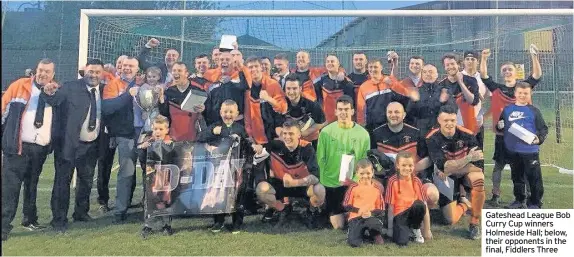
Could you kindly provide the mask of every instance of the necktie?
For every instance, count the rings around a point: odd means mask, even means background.
[[[91,91],[90,102],[90,114],[88,126],[88,131],[92,131],[95,129],[96,125],[97,108],[96,103],[96,90],[97,89],[93,88],[89,91]]]
[[[35,127],[38,128],[42,127],[43,125],[44,116],[45,102],[41,94],[40,95],[38,99],[38,104],[35,117],[34,124]],[[43,86],[35,83],[33,84],[41,91],[43,90]]]

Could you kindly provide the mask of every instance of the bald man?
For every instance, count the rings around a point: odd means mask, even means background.
[[[418,89],[420,96],[420,100],[412,105],[409,111],[409,115],[413,120],[413,124],[420,130],[422,135],[425,135],[431,128],[437,124],[438,113],[441,106],[448,104],[455,104],[453,99],[449,96],[446,88],[441,87],[438,83],[438,71],[436,67],[430,63],[422,67],[422,83],[420,87],[415,87]]]

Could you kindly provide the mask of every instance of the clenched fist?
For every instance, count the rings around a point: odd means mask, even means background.
[[[155,38],[151,38],[147,43],[146,46],[148,46],[150,48],[154,48],[158,46],[159,46],[160,42],[159,40]]]

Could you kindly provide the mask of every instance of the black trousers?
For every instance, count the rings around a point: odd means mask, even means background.
[[[358,247],[364,242],[362,241],[369,238],[365,238],[365,231],[369,230],[369,236],[372,237],[382,234],[383,226],[383,222],[379,219],[375,217],[371,217],[367,218],[358,217],[349,221],[348,228],[348,236],[347,241],[350,246],[354,247]]]
[[[71,161],[60,158],[56,158],[55,163],[56,168],[51,201],[51,206],[53,218],[51,224],[54,227],[65,227],[68,222],[67,216],[69,207],[70,197],[70,185],[75,167],[77,174],[77,183],[75,193],[75,209],[73,217],[82,217],[88,214],[90,195],[92,187],[95,168],[98,157],[98,144],[97,139],[92,142],[87,143],[81,142],[76,150],[76,154],[75,159]]]
[[[542,206],[542,199],[544,192],[543,181],[541,173],[541,168],[539,158],[539,153],[515,153],[507,151],[505,154],[510,162],[511,172],[511,176],[514,186],[513,190],[516,201],[524,202],[526,199],[526,193],[525,189],[527,180],[530,187],[530,196],[527,203],[529,205],[534,205],[540,207]]]
[[[410,239],[411,229],[419,229],[426,213],[426,207],[424,203],[420,200],[416,200],[410,208],[406,210],[394,217],[393,222],[393,239],[397,244],[402,246],[407,245]]]
[[[110,138],[109,134],[105,133],[101,133],[100,138],[100,143],[98,161],[97,160],[98,172],[97,179],[98,203],[101,205],[107,205],[110,198],[109,193],[109,183],[117,144],[110,142]]]
[[[11,223],[15,217],[18,205],[22,182],[24,184],[23,201],[23,215],[22,224],[25,225],[37,222],[38,219],[37,214],[36,200],[37,196],[37,187],[40,174],[41,174],[43,165],[49,152],[49,147],[28,143],[22,143],[22,155],[12,154],[5,154],[3,159],[1,176],[2,180],[2,233],[9,233],[13,227]]]
[[[484,126],[481,126],[479,131],[476,136],[475,136],[478,143],[479,148],[483,150],[484,152]]]

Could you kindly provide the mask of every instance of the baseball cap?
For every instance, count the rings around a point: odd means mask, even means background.
[[[477,52],[473,50],[468,50],[464,52],[463,58],[469,57],[473,57],[477,59],[479,58],[479,56],[478,52]]]

